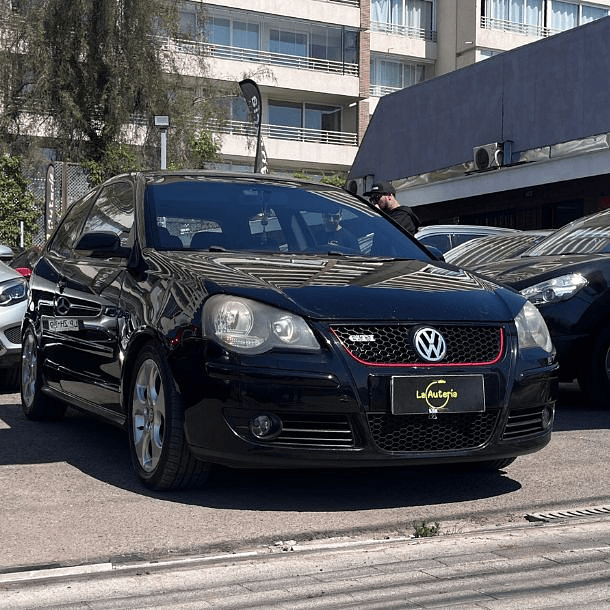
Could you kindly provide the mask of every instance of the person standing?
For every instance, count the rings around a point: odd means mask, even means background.
[[[372,203],[399,224],[410,233],[414,235],[421,224],[421,222],[416,214],[409,206],[401,205],[396,198],[396,192],[393,186],[388,182],[382,182],[373,184],[369,191],[365,192],[364,196],[369,198]]]

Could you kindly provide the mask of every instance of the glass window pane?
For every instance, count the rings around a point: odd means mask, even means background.
[[[305,111],[305,127],[307,128],[328,131],[340,131],[340,108],[336,107],[310,104],[306,104]]]
[[[552,18],[551,27],[555,30],[563,31],[578,26],[578,5],[559,1],[553,0],[552,9]]]
[[[582,8],[582,15],[581,24],[585,24],[609,15],[610,13],[608,9],[594,7],[583,5]]]
[[[231,42],[230,35],[230,20],[216,17],[211,17],[208,22],[207,31],[207,38],[210,43],[230,46]]]
[[[259,28],[258,24],[251,24],[246,22],[234,21],[233,24],[233,47],[257,50],[259,49]]]
[[[302,109],[301,104],[288,102],[270,101],[268,106],[269,114],[269,122],[273,125],[278,125],[301,128],[302,124]]]

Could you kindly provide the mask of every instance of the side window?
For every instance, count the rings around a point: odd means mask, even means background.
[[[68,256],[75,244],[81,232],[80,230],[98,191],[96,190],[91,192],[70,207],[49,243],[48,250],[57,255],[65,257]]]
[[[130,235],[134,220],[134,195],[131,183],[125,182],[118,182],[109,185],[102,190],[91,210],[84,227],[83,233],[108,231],[119,235],[122,247],[130,245]]]

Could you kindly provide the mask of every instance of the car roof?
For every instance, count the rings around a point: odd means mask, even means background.
[[[434,225],[428,225],[420,228],[415,236],[420,236],[439,233],[439,234],[452,233],[487,233],[491,234],[504,233],[520,233],[520,230],[504,227],[499,227],[484,225],[448,224],[438,224]]]

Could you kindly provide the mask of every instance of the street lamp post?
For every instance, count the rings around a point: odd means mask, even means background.
[[[161,165],[161,170],[167,169],[167,132],[170,125],[169,116],[155,115],[154,118],[154,125],[160,129],[161,141],[161,157],[160,161]]]

